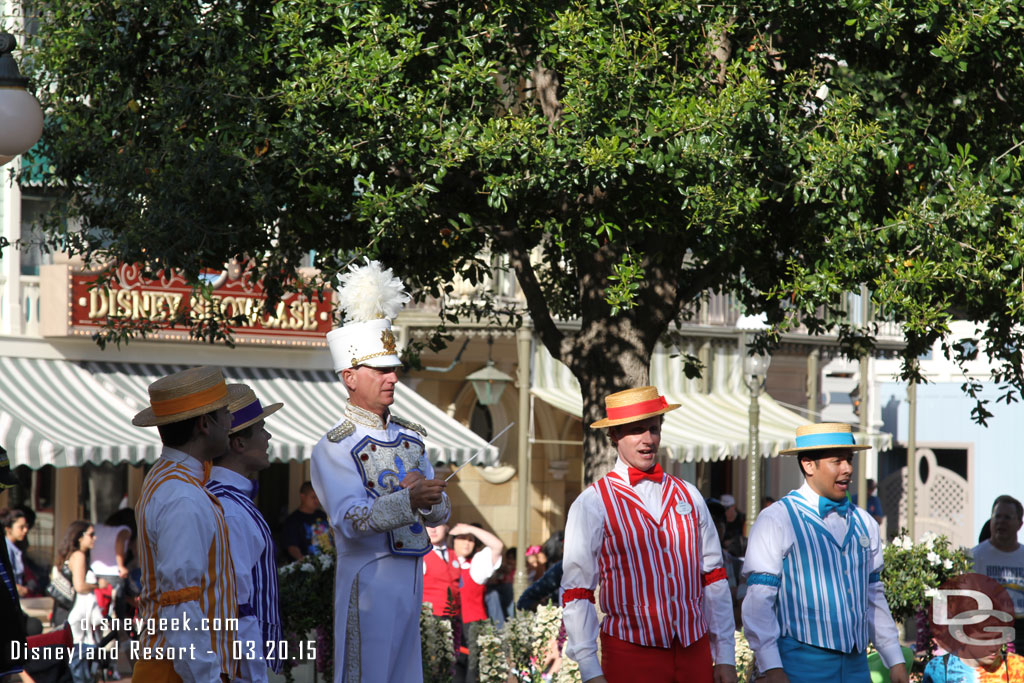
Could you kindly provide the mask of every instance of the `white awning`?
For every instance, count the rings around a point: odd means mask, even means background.
[[[678,403],[682,408],[665,414],[661,446],[675,459],[687,461],[745,457],[749,451],[749,417],[750,393],[742,381],[742,362],[735,344],[715,344],[710,365],[703,370],[709,376],[711,391],[702,394],[700,381],[686,378],[683,372],[683,362],[676,349],[669,350],[659,343],[652,357],[649,380],[666,396],[669,403]],[[567,367],[553,358],[542,344],[535,344],[532,391],[534,396],[563,411],[581,418],[583,411],[583,403],[580,385]],[[763,391],[759,398],[759,450],[762,456],[775,456],[780,450],[794,446],[796,427],[808,423],[809,419],[783,407]],[[866,443],[883,450],[891,447],[892,435],[881,433],[869,435],[855,434],[858,443]]]
[[[73,466],[89,462],[152,462],[161,450],[157,429],[132,427],[130,418],[148,404],[148,384],[160,377],[180,369],[184,366],[103,362],[76,362],[0,357],[0,441],[9,451],[14,465],[24,464],[36,468],[46,465]],[[264,404],[282,402],[286,405],[269,420],[271,459],[280,461],[308,459],[316,442],[340,419],[344,404],[344,389],[331,371],[227,367],[222,369],[229,382],[249,383]],[[481,449],[486,449],[477,462],[481,465],[494,464],[498,458],[498,450],[401,383],[396,386],[393,414],[424,426],[429,436],[424,440],[433,463],[461,463]]]
[[[34,469],[47,465],[62,467],[79,465],[85,462],[137,463],[154,460],[160,453],[161,445],[155,429],[142,430],[130,424],[135,411],[128,405],[114,397],[95,380],[85,368],[70,362],[26,358],[0,357],[0,443],[8,450],[12,466],[27,465]]]

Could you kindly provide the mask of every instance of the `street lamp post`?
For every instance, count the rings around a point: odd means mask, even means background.
[[[37,100],[27,89],[29,82],[27,78],[22,77],[12,54],[17,45],[14,36],[8,33],[0,33],[0,165],[29,150],[41,138],[43,123],[43,116],[41,108]]]
[[[465,377],[473,387],[477,397],[477,402],[484,407],[496,404],[499,400],[506,386],[514,382],[512,377],[496,368],[491,356],[491,350],[494,338],[488,337],[488,360],[486,366]]]
[[[761,488],[760,483],[761,475],[759,441],[759,396],[764,383],[771,360],[770,355],[759,353],[744,356],[744,379],[750,391],[751,400],[749,410],[749,444],[748,467],[748,497],[745,534],[748,535],[760,508]]]

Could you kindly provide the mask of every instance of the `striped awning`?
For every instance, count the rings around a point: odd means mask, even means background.
[[[711,361],[704,371],[709,376],[710,392],[703,392],[700,380],[686,378],[679,349],[659,344],[652,357],[649,380],[666,396],[669,403],[679,403],[681,408],[666,414],[662,430],[662,448],[673,458],[685,461],[746,457],[749,452],[749,419],[750,393],[742,379],[742,361],[735,343],[713,344]],[[532,393],[548,404],[578,417],[583,414],[583,401],[579,383],[566,366],[553,358],[542,344],[535,344]],[[759,398],[759,430],[758,449],[762,456],[773,456],[795,444],[795,428],[811,420],[782,406],[763,391]],[[892,435],[879,433],[870,435],[856,434],[857,443],[867,443],[879,449],[891,448]],[[686,347],[682,352],[696,354],[696,349]]]
[[[148,404],[148,384],[185,366],[104,362],[78,362],[0,357],[0,440],[11,454],[13,463],[37,468],[44,465],[71,466],[89,462],[153,462],[161,449],[157,430],[132,427],[130,418]],[[264,404],[282,402],[286,405],[269,420],[271,460],[282,461],[308,459],[316,442],[337,422],[343,412],[345,391],[331,371],[226,367],[222,368],[228,381],[249,384]],[[486,450],[476,462],[481,465],[494,464],[498,458],[498,450],[401,383],[396,386],[393,414],[425,426],[428,453],[433,463],[461,463],[481,449]]]
[[[155,429],[143,430],[130,425],[134,410],[122,401],[117,400],[83,367],[66,361],[5,357],[0,357],[0,443],[7,449],[13,465],[27,465],[35,469],[47,465],[66,467],[84,463],[123,462],[136,463],[155,460],[162,447]]]

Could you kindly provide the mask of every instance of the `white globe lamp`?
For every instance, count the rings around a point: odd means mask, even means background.
[[[29,150],[41,137],[43,125],[43,114],[38,101],[27,89],[29,80],[22,77],[11,53],[17,45],[13,35],[6,33],[0,33],[0,162],[5,163],[4,158],[17,156]]]

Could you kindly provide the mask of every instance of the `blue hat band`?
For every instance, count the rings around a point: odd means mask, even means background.
[[[830,433],[821,433],[805,435],[796,437],[796,447],[800,448],[822,446],[832,446],[837,447],[852,446],[856,444],[852,433],[846,432],[832,432]]]

